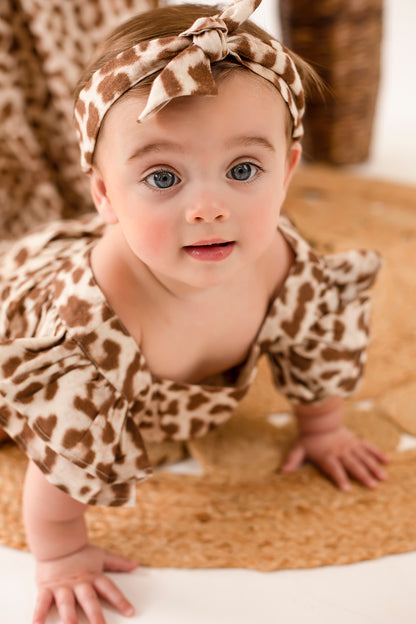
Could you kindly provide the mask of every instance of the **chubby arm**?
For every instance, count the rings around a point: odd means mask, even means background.
[[[34,463],[30,462],[26,474],[23,501],[23,510],[26,533],[30,548],[37,561],[44,561],[61,557],[71,554],[85,547],[88,543],[88,536],[84,516],[87,506],[75,500],[48,482],[40,470]]]
[[[82,608],[90,624],[105,624],[104,618],[99,600],[99,596],[104,598],[118,609],[125,616],[133,615],[134,609],[113,582],[102,573],[106,571],[130,571],[137,567],[137,563],[89,544],[84,515],[87,506],[75,500],[48,482],[40,470],[31,462],[27,471],[24,490],[23,507],[24,519],[29,545],[37,561],[37,572],[38,596],[32,621],[37,624],[44,624],[51,606],[55,603],[63,624],[78,624],[76,604]]]
[[[339,397],[333,396],[318,404],[312,405],[295,405],[295,413],[298,423],[299,435],[282,468],[283,472],[294,472],[306,458],[314,463],[343,490],[351,489],[348,475],[370,488],[376,487],[379,481],[385,480],[387,476],[381,465],[389,462],[388,458],[382,451],[372,444],[358,438],[348,429],[343,425],[343,400]]]

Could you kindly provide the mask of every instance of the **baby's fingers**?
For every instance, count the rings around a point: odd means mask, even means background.
[[[383,481],[387,479],[387,475],[385,471],[380,464],[378,457],[376,457],[365,447],[359,447],[354,449],[353,453],[359,462],[367,469],[369,473],[376,481]]]
[[[74,587],[74,589],[77,600],[84,612],[90,624],[105,624],[105,619],[103,615],[102,609],[95,590],[90,583],[84,583]]]
[[[322,460],[318,465],[321,470],[329,477],[333,480],[338,487],[343,490],[346,491],[350,489],[350,482],[348,478],[347,473],[342,463],[338,457],[334,455],[332,455]]]
[[[286,458],[284,463],[281,469],[283,473],[289,473],[293,472],[299,468],[302,464],[305,459],[306,454],[304,448],[299,444],[295,444],[291,450]]]
[[[388,464],[390,461],[389,457],[380,449],[378,447],[367,441],[362,441],[361,448],[368,452],[370,454],[380,463],[384,464]]]
[[[103,569],[106,571],[119,572],[129,572],[138,567],[138,563],[121,555],[107,551],[105,553]]]
[[[33,618],[33,624],[44,624],[50,609],[54,601],[54,597],[52,591],[49,589],[41,589],[38,594],[35,606]]]
[[[117,609],[121,613],[125,616],[129,617],[135,614],[135,610],[132,604],[128,602],[123,594],[113,582],[112,580],[102,574],[94,580],[94,586],[98,594]]]
[[[65,587],[60,587],[54,590],[54,596],[56,605],[61,619],[63,624],[78,624],[78,620],[76,611],[76,607],[75,598],[72,589]]]
[[[354,451],[344,455],[342,458],[343,463],[349,474],[359,482],[371,489],[375,488],[380,480],[376,475],[377,469],[376,464],[371,457],[354,449]]]

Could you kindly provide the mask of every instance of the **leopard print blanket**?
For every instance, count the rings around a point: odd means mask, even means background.
[[[0,5],[0,240],[18,237],[40,223],[59,218],[68,218],[82,214],[92,209],[87,177],[80,171],[79,152],[72,116],[73,99],[72,92],[80,74],[98,41],[120,23],[141,11],[156,7],[158,0],[50,0],[43,2],[36,0],[1,0]]]

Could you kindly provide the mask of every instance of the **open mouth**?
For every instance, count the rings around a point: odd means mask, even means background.
[[[202,241],[195,244],[196,245],[185,246],[184,250],[192,257],[199,260],[214,261],[222,260],[230,256],[235,246],[235,241]]]

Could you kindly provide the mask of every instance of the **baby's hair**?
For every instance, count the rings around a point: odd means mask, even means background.
[[[221,11],[221,6],[217,5],[184,4],[175,6],[161,7],[139,14],[122,24],[109,34],[97,48],[89,63],[83,72],[76,86],[74,93],[76,102],[81,90],[86,86],[92,75],[117,55],[140,43],[154,39],[177,36],[190,27],[198,18],[216,15]],[[321,82],[318,76],[311,66],[300,57],[291,51],[286,50],[293,61],[299,74],[306,95],[313,89],[321,90]],[[253,73],[228,55],[225,59],[213,63],[211,67],[213,77],[217,82],[237,70]],[[236,29],[235,34],[242,33],[248,33],[267,43],[274,39],[271,35],[248,19]],[[121,96],[140,95],[147,96],[155,79],[159,74],[161,70],[146,77]],[[293,138],[291,138],[293,121],[288,108],[286,108],[286,133],[289,146]]]

